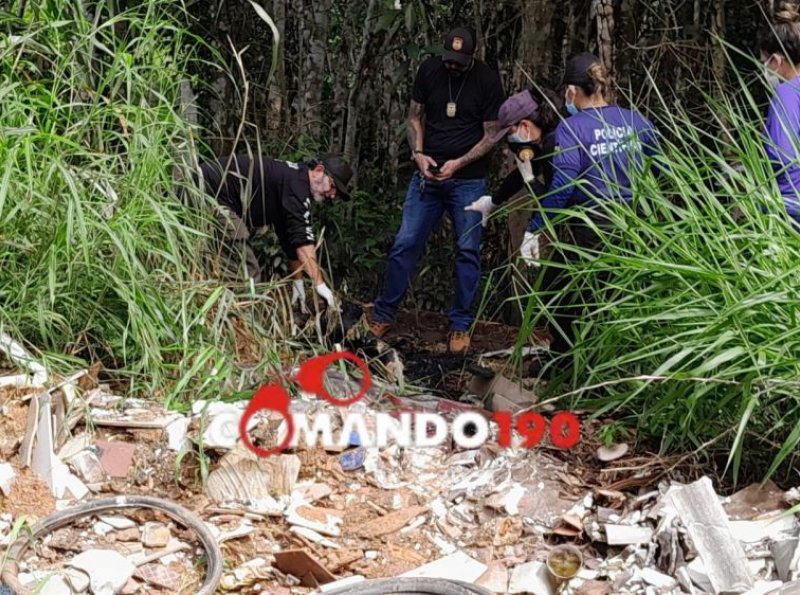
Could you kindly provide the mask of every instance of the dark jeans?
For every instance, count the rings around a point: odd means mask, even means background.
[[[573,326],[574,321],[582,315],[586,305],[592,303],[594,298],[589,289],[579,289],[569,287],[572,280],[570,271],[566,267],[578,263],[584,256],[577,251],[572,246],[594,252],[601,247],[602,241],[593,229],[581,223],[567,223],[564,231],[567,236],[566,240],[570,245],[562,247],[555,247],[554,252],[542,271],[538,287],[540,291],[546,294],[544,298],[545,308],[552,312],[552,322],[547,325],[553,337],[549,350],[554,357],[562,356],[568,352],[574,343],[575,337]],[[600,273],[602,281],[609,276],[605,273]]]
[[[425,180],[417,171],[413,176],[406,195],[401,226],[389,254],[382,295],[374,303],[374,317],[376,321],[390,322],[394,319],[423,253],[427,239],[446,211],[450,217],[453,224],[457,248],[455,267],[456,287],[455,298],[448,314],[452,330],[469,330],[474,316],[472,308],[480,283],[480,245],[482,230],[480,212],[464,211],[465,207],[487,192],[487,183],[485,179],[451,179],[440,182]]]

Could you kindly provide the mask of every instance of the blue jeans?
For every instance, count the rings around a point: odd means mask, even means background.
[[[389,255],[382,295],[374,303],[374,317],[376,321],[389,322],[393,321],[422,255],[427,239],[446,210],[452,221],[456,237],[457,251],[455,267],[456,295],[448,314],[451,330],[464,332],[470,328],[474,316],[472,308],[480,284],[480,245],[482,230],[480,213],[463,210],[468,205],[487,192],[487,181],[483,179],[449,179],[442,182],[426,180],[417,171],[412,177],[405,200],[401,226]]]

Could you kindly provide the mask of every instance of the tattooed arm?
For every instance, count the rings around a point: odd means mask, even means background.
[[[410,104],[407,122],[407,138],[412,154],[413,159],[423,176],[429,179],[433,177],[429,170],[429,167],[436,164],[432,158],[422,153],[424,145],[424,126],[423,122],[424,112],[424,105],[412,100]]]
[[[451,177],[457,170],[462,168],[466,165],[475,161],[486,155],[492,148],[494,144],[493,138],[497,130],[497,121],[489,121],[483,123],[484,134],[480,141],[476,144],[465,154],[457,159],[446,161],[436,179],[442,180]]]
[[[423,147],[424,128],[423,125],[424,105],[412,100],[409,107],[407,122],[407,138],[411,152],[422,151]]]
[[[484,135],[480,141],[468,152],[458,159],[461,167],[479,159],[487,154],[491,150],[494,145],[493,138],[497,130],[497,121],[484,122],[483,126],[484,130]]]

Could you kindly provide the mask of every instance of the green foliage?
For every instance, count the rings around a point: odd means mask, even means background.
[[[208,276],[203,261],[212,210],[206,200],[188,187],[180,201],[173,176],[191,152],[194,132],[180,112],[180,83],[186,76],[188,58],[197,42],[181,28],[181,16],[171,1],[149,0],[121,14],[84,14],[75,3],[46,3],[29,12],[24,22],[5,16],[0,24],[15,34],[4,37],[0,55],[0,157],[4,165],[0,183],[0,327],[37,349],[55,372],[98,359],[130,380],[134,391],[166,398],[167,403],[184,396],[216,395],[227,382],[237,382],[236,353],[232,329],[234,318],[245,318],[257,328],[260,321],[282,321],[272,300],[242,302],[233,292],[204,281]],[[275,329],[267,326],[261,337],[275,336]]]
[[[586,250],[583,258],[565,270],[571,290],[589,295],[583,318],[576,324],[575,365],[568,381],[575,386],[571,405],[594,408],[599,416],[613,414],[637,427],[641,436],[660,441],[662,452],[708,448],[728,453],[728,465],[735,480],[745,463],[751,468],[767,454],[773,463],[758,470],[768,476],[792,464],[800,435],[800,398],[797,391],[800,375],[800,330],[797,325],[800,308],[800,237],[786,214],[761,142],[762,125],[747,84],[741,83],[742,93],[718,99],[708,95],[704,98],[732,136],[709,137],[689,116],[664,104],[656,113],[658,126],[673,138],[664,145],[666,170],[658,180],[651,169],[634,179],[635,206],[643,215],[637,218],[630,209],[611,205],[607,209],[615,229],[601,233],[603,244],[599,251]],[[531,293],[523,336],[555,313],[546,307],[548,294]],[[563,384],[555,383],[554,395],[564,390]],[[577,211],[571,215],[585,220],[585,214]]]

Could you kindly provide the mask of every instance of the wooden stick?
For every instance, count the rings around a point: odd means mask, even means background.
[[[138,567],[160,559],[165,556],[186,550],[191,549],[191,545],[184,543],[180,543],[180,544],[173,546],[147,556],[138,561],[134,562],[134,565]]]

